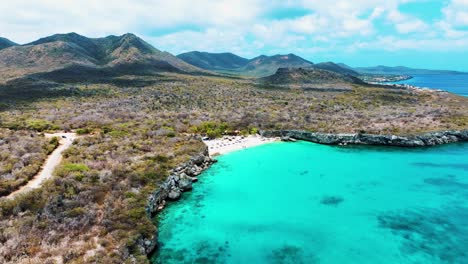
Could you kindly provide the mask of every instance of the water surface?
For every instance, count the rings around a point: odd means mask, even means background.
[[[428,88],[445,90],[447,91],[465,96],[468,96],[468,74],[425,74],[423,75],[413,75],[413,78],[411,79],[399,82],[394,82],[397,84],[407,84],[415,86]]]
[[[432,148],[412,149],[369,147],[333,147],[304,142],[292,143],[275,143],[228,154],[218,158],[219,162],[203,174],[191,193],[185,193],[182,200],[169,206],[159,217],[159,238],[162,245],[158,253],[152,259],[153,263],[358,263],[468,263],[468,144],[455,144]]]

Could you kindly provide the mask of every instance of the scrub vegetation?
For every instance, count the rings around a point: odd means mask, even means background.
[[[39,135],[33,131],[20,130],[18,131],[0,128],[0,197],[8,195],[29,181],[32,177],[38,173],[48,154],[52,152],[58,145],[58,138],[47,139],[44,137]]]
[[[142,240],[153,238],[157,228],[145,211],[149,194],[157,190],[173,169],[207,148],[198,136],[218,137],[227,133],[254,134],[261,130],[297,129],[321,132],[392,134],[409,134],[450,129],[468,129],[468,98],[441,92],[371,87],[340,73],[324,72],[338,68],[331,63],[320,65],[319,82],[344,83],[347,89],[314,89],[316,85],[310,78],[317,78],[317,74],[290,74],[283,79],[280,87],[268,82],[233,75],[225,76],[191,65],[168,53],[159,51],[133,34],[92,39],[72,33],[47,37],[26,45],[9,44],[0,50],[0,195],[4,196],[24,184],[36,174],[46,157],[58,144],[57,139],[46,139],[40,133],[73,130],[81,136],[63,153],[64,159],[55,171],[55,177],[45,182],[42,187],[11,200],[0,198],[0,263],[149,263],[142,245]],[[312,64],[294,55],[260,56],[250,62],[225,54],[226,59],[238,62],[218,64],[210,62],[213,68],[244,67],[249,76],[270,75],[285,67],[308,67]],[[279,261],[300,259],[301,252],[290,246],[272,253]]]
[[[1,200],[0,205],[0,263],[53,263],[58,259],[66,263],[148,263],[147,257],[141,249],[138,242],[153,235],[157,230],[145,211],[148,195],[157,188],[167,176],[170,170],[203,150],[206,146],[193,134],[206,134],[213,138],[229,132],[255,133],[260,129],[301,129],[325,132],[355,132],[408,134],[427,131],[468,128],[463,118],[468,116],[467,99],[447,93],[362,87],[358,86],[347,92],[315,91],[258,86],[250,80],[230,78],[198,76],[169,73],[155,76],[124,76],[100,82],[61,84],[52,88],[42,87],[42,93],[52,95],[45,97],[30,96],[37,87],[24,86],[23,90],[0,97],[1,151],[2,186],[15,185],[5,180],[11,178],[28,180],[35,173],[54,144],[36,133],[51,130],[74,130],[83,135],[64,154],[64,160],[55,173],[56,177],[39,189],[13,200]]]

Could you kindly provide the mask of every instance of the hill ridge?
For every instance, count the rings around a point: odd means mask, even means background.
[[[315,68],[332,71],[338,73],[346,75],[356,76],[355,77],[360,75],[360,74],[352,69],[344,67],[340,65],[330,61],[328,62],[322,62],[314,65]]]
[[[74,73],[82,66],[86,68],[86,72],[94,68],[99,69],[116,67],[129,73],[134,73],[140,70],[146,66],[153,71],[161,71],[195,73],[207,73],[206,71],[189,64],[181,60],[169,53],[160,51],[134,34],[130,33],[119,36],[110,36],[99,38],[89,38],[73,32],[64,34],[56,34],[42,38],[24,45],[18,45],[11,48],[0,50],[0,80],[6,81],[10,80],[31,74],[37,74],[43,72],[55,71],[71,67]],[[74,65],[80,67],[72,67]]]
[[[365,83],[359,79],[350,75],[346,75],[331,71],[312,67],[307,68],[281,68],[277,70],[275,74],[267,77],[260,78],[259,83],[266,85],[273,86],[293,88],[338,91],[347,91],[352,89],[354,85],[358,84],[361,85]]]
[[[230,70],[238,68],[243,66],[247,64],[249,60],[229,52],[215,53],[204,52],[198,51],[192,51],[177,55],[177,57],[183,60],[188,63],[206,70]]]
[[[6,38],[0,37],[0,50],[14,46],[17,46],[18,44]]]

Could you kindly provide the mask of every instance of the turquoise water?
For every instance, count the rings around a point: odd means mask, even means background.
[[[159,217],[159,238],[162,247],[152,259],[153,263],[331,263],[373,263],[468,263],[468,144],[455,144],[432,148],[414,149],[371,147],[333,147],[304,142],[291,143],[275,143],[228,154],[218,158],[219,162],[203,174],[192,192],[185,193],[182,200],[169,206]]]
[[[394,83],[401,84],[407,84],[415,86],[436,89],[440,89],[465,96],[468,96],[468,74],[428,74],[424,75],[414,75],[412,79]]]

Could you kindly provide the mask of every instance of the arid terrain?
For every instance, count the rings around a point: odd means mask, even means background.
[[[157,229],[145,211],[148,195],[159,187],[171,170],[206,148],[199,135],[215,138],[227,134],[255,134],[260,130],[297,129],[317,132],[389,134],[403,135],[452,129],[468,129],[468,98],[444,92],[414,89],[396,89],[382,86],[376,87],[347,82],[345,90],[327,89],[301,89],[284,82],[281,87],[260,83],[255,79],[207,72],[179,61],[175,64],[155,59],[154,51],[143,45],[143,50],[133,36],[126,36],[112,54],[114,63],[98,65],[96,60],[88,60],[84,68],[81,58],[75,66],[57,68],[63,57],[58,62],[49,58],[46,65],[54,65],[51,71],[31,73],[46,66],[36,65],[17,70],[5,68],[0,71],[4,79],[0,87],[0,194],[4,196],[22,186],[38,172],[48,154],[54,150],[58,143],[39,135],[44,132],[75,131],[79,136],[63,154],[63,160],[54,172],[55,177],[45,182],[42,187],[12,199],[0,199],[0,263],[148,263],[147,255],[141,248],[141,239],[153,239]],[[164,70],[140,72],[133,58],[138,58],[154,67],[164,64]],[[177,63],[194,72],[171,69]],[[133,53],[131,64],[122,63]],[[15,52],[19,47],[7,48],[8,54]],[[139,57],[134,54],[141,52],[146,55]],[[170,55],[170,61],[178,60]]]

